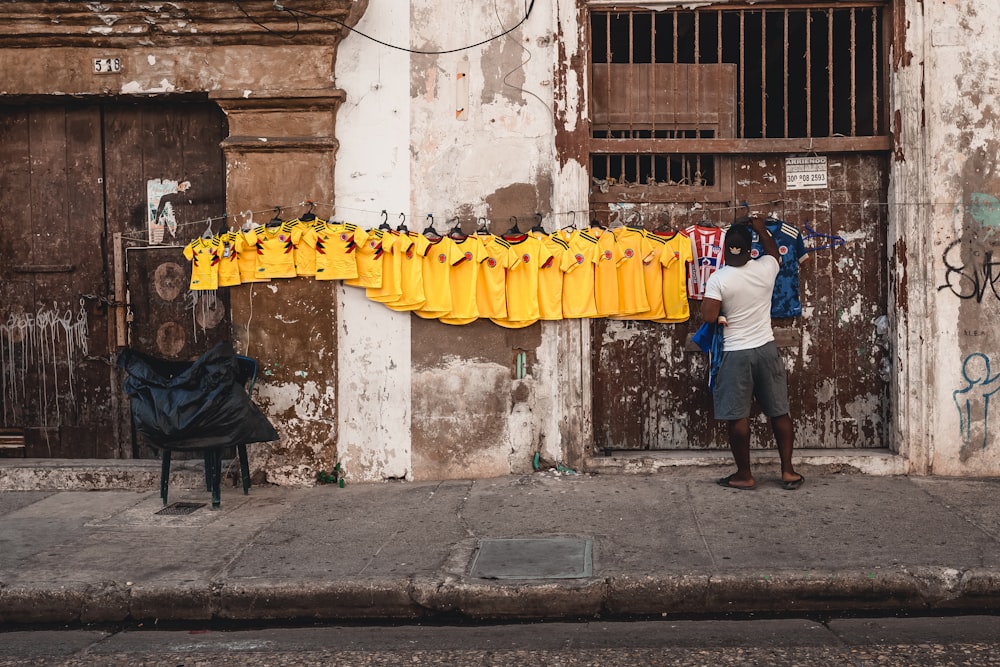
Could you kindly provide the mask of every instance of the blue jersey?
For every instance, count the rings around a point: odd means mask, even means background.
[[[778,246],[780,261],[780,270],[775,282],[772,298],[771,318],[783,318],[799,316],[802,312],[799,296],[799,262],[805,253],[805,247],[802,235],[796,227],[780,220],[768,220],[765,225]],[[754,231],[751,256],[754,260],[764,254],[756,233]]]

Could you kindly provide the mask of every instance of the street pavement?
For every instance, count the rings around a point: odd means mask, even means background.
[[[577,474],[551,469],[494,479],[330,484],[301,488],[224,486],[221,507],[214,511],[197,461],[175,462],[169,502],[200,505],[188,514],[159,514],[158,462],[104,462],[89,474],[114,490],[84,490],[87,471],[66,472],[40,462],[33,483],[25,475],[32,462],[0,459],[0,626],[337,620],[537,620],[857,613],[992,613],[1000,607],[1000,480],[863,475],[832,466],[799,466],[807,481],[799,491],[782,490],[777,467],[757,467],[757,489],[747,492],[720,487],[715,481],[732,470],[724,466],[676,467],[649,474]],[[119,484],[107,484],[113,468]],[[76,481],[60,487],[59,477]]]

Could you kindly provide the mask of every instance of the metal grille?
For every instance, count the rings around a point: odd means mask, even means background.
[[[180,502],[176,502],[169,505],[154,513],[158,515],[190,515],[198,509],[205,506],[205,503]]]
[[[667,91],[644,91],[656,76],[650,73],[663,65],[733,65],[736,70],[736,136],[740,138],[785,138],[882,135],[886,130],[882,105],[886,54],[882,2],[862,2],[832,7],[793,6],[745,9],[710,8],[666,11],[591,9],[592,98],[598,107],[606,103],[625,111],[626,118],[594,109],[592,138],[638,127],[655,134],[677,108]],[[687,112],[708,101],[696,99],[704,92],[696,82],[684,89]],[[694,131],[700,130],[700,120],[694,115]],[[691,76],[702,74],[696,67]]]

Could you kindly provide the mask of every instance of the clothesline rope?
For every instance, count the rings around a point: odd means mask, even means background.
[[[613,212],[633,211],[637,208],[653,206],[663,207],[665,213],[671,209],[678,215],[706,215],[744,210],[756,211],[781,204],[791,203],[783,199],[772,199],[753,203],[742,202],[738,205],[722,206],[710,206],[697,202],[640,202],[607,203]],[[339,209],[381,218],[387,209],[379,210],[338,205],[328,202],[306,201],[258,210],[224,214],[177,224],[176,230],[210,225],[214,222],[230,219],[244,222],[262,214],[276,214],[289,209],[312,207],[324,207],[332,212]],[[852,206],[869,207],[948,207],[958,210],[967,208],[982,209],[990,206],[979,203],[955,202],[893,202],[864,200],[845,202],[794,202],[791,207],[797,210],[828,210],[834,207]],[[544,217],[556,219],[570,217],[575,227],[578,220],[582,226],[588,225],[593,209],[550,212]],[[140,237],[122,234],[122,239],[142,243],[149,243],[148,239]],[[534,220],[539,214],[532,213],[523,215],[523,221]],[[522,216],[513,216],[516,221]],[[459,216],[452,216],[450,221]]]

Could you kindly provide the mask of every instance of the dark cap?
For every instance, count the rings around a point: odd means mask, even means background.
[[[752,230],[749,225],[737,222],[730,226],[729,230],[725,233],[724,247],[724,264],[738,267],[744,265],[751,259],[752,235]]]

